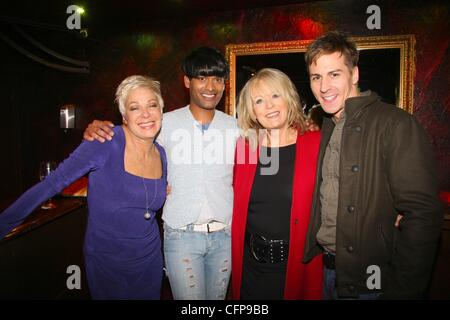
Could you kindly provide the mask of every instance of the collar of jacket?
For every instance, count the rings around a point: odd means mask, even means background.
[[[348,119],[353,119],[357,117],[359,113],[373,103],[380,100],[380,97],[374,92],[369,90],[364,92],[360,93],[360,95],[356,97],[348,98],[345,103],[345,112]]]
[[[357,118],[362,111],[373,103],[381,99],[378,94],[372,91],[368,90],[363,92],[358,96],[356,97],[348,98],[345,102],[345,116],[347,120],[353,119]],[[323,122],[331,122],[334,126],[334,124],[330,117],[325,117]]]

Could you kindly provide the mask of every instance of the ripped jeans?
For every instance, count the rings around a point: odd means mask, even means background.
[[[189,225],[186,230],[173,229],[164,224],[164,251],[166,270],[170,283],[174,300],[224,300],[226,297],[231,269],[231,237],[229,228],[209,233],[192,231]]]

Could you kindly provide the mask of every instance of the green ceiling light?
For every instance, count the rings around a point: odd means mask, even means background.
[[[154,35],[148,34],[141,34],[136,37],[136,42],[138,47],[142,48],[146,48],[153,47],[156,43],[156,38]]]
[[[80,6],[77,6],[77,8],[76,12],[80,14],[84,14],[85,12],[84,8]]]

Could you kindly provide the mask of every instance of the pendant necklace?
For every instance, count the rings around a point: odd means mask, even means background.
[[[144,216],[145,219],[148,220],[150,219],[152,215],[150,209],[151,206],[155,200],[157,195],[158,190],[157,189],[157,179],[153,179],[154,181],[154,190],[155,188],[154,196],[151,203],[149,205],[148,200],[148,195],[147,188],[144,177],[142,175],[142,181],[144,186],[145,194],[145,200],[146,198],[145,204],[145,208],[146,208]]]
[[[145,200],[146,198],[145,206],[146,210],[145,211],[144,217],[147,221],[148,220],[151,218],[151,212],[150,208],[154,201],[155,201],[157,194],[158,191],[156,186],[157,182],[157,179],[154,179],[154,183],[155,189],[154,196],[151,203],[149,205],[148,200],[148,198],[147,187],[143,176],[142,179],[142,181],[144,186],[145,192]]]

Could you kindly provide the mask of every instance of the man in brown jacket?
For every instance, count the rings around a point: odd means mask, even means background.
[[[308,48],[305,58],[309,72],[311,89],[322,108],[328,115],[323,121],[321,145],[312,212],[305,249],[304,262],[308,261],[318,254],[324,253],[324,299],[350,298],[363,299],[386,298],[395,299],[422,298],[427,288],[442,224],[442,208],[437,196],[438,185],[433,153],[422,128],[411,115],[396,107],[382,102],[379,96],[373,92],[359,92],[357,87],[359,78],[358,65],[358,52],[354,43],[338,32],[330,32],[315,40]],[[398,227],[394,226],[398,213],[403,215]]]

